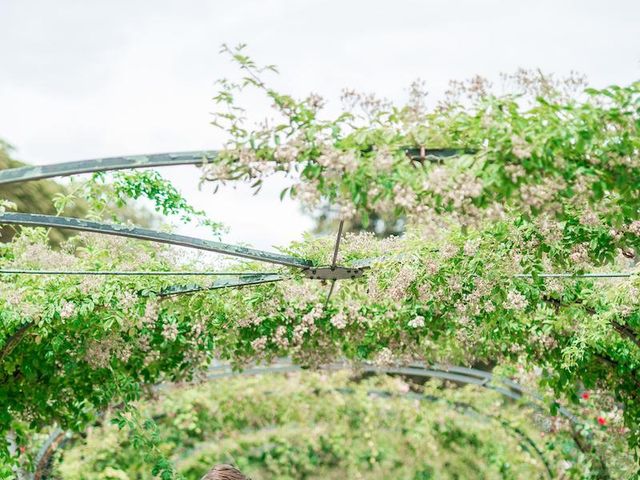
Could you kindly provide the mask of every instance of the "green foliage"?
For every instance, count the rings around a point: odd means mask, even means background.
[[[147,198],[153,202],[157,212],[166,216],[177,215],[182,222],[187,223],[197,218],[201,225],[209,227],[214,234],[219,235],[225,231],[224,227],[221,223],[208,219],[204,211],[194,209],[170,182],[162,177],[158,172],[151,170],[143,171],[121,172],[116,173],[110,186],[113,190],[116,197],[118,206],[125,206],[130,199]]]
[[[577,462],[580,453],[567,432],[542,432],[530,422],[531,411],[525,407],[509,404],[498,395],[481,391],[473,387],[445,390],[436,382],[414,387],[422,396],[405,398],[408,385],[398,379],[380,377],[354,383],[344,374],[320,375],[305,373],[291,376],[229,379],[198,387],[162,390],[158,400],[137,404],[141,414],[155,417],[158,442],[153,446],[171,454],[175,467],[188,479],[197,479],[215,463],[232,462],[254,479],[373,478],[494,478],[507,479],[544,477],[548,461],[553,475],[574,468],[574,475],[584,475],[588,467]],[[86,440],[78,440],[74,446],[62,453],[56,468],[61,478],[68,480],[95,478],[140,478],[148,468],[137,447],[135,434],[116,430],[104,421],[103,426],[91,429]],[[567,441],[567,451],[561,453],[553,446]]]
[[[32,432],[54,423],[81,432],[112,405],[137,401],[148,386],[165,381],[189,380],[217,357],[238,367],[286,356],[309,368],[340,359],[404,364],[412,362],[498,365],[512,376],[542,389],[552,415],[563,405],[580,405],[583,390],[596,391],[601,409],[575,428],[581,454],[572,476],[607,478],[609,469],[636,455],[640,440],[640,281],[637,275],[611,283],[587,278],[547,279],[541,273],[629,270],[640,244],[639,84],[586,91],[582,99],[566,98],[553,90],[529,99],[517,95],[497,96],[476,87],[468,102],[451,102],[427,113],[418,91],[407,105],[396,106],[348,92],[344,97],[355,107],[330,121],[319,118],[322,100],[313,95],[300,101],[270,89],[259,76],[271,68],[260,68],[240,50],[225,49],[239,64],[244,76],[239,82],[221,81],[217,102],[224,108],[215,121],[230,134],[228,148],[204,174],[207,181],[249,181],[256,189],[273,172],[287,172],[294,180],[287,191],[313,208],[330,204],[341,218],[403,220],[407,227],[402,238],[375,239],[372,235],[346,235],[341,248],[341,265],[372,257],[364,278],[341,283],[325,307],[326,286],[305,280],[297,270],[288,281],[239,290],[207,291],[187,296],[158,298],[160,290],[178,279],[143,277],[106,278],[11,276],[0,277],[0,433],[26,424]],[[58,250],[51,250],[44,229],[26,229],[0,249],[2,267],[171,270],[200,265],[175,256],[167,247],[81,234]],[[179,215],[184,221],[202,218],[170,184],[154,173],[118,174],[110,185],[102,176],[55,200],[58,211],[77,199],[87,202],[91,218],[111,218],[126,199],[147,197],[159,212]],[[273,447],[254,452],[269,441],[263,436],[222,447],[250,464],[284,476],[296,476],[286,465],[308,473],[343,456],[343,437],[321,436],[307,440],[283,433]],[[488,447],[482,435],[468,437],[453,427],[425,425],[414,438],[434,435],[452,449],[462,442],[495,467],[505,479],[512,473],[501,451]],[[275,105],[281,120],[270,126],[250,129],[237,98],[249,86],[263,91]],[[284,249],[319,266],[331,262],[333,240],[308,237]],[[172,472],[154,426],[137,420],[138,445],[150,448],[158,472]],[[459,147],[464,153],[437,163],[429,160],[428,148]],[[386,463],[362,444],[354,464]],[[29,462],[23,454],[11,454],[5,444],[0,451],[4,463]],[[429,462],[415,468],[415,476],[428,478],[437,466]],[[256,270],[256,264],[238,263],[237,269]],[[212,452],[211,459],[225,456],[223,450]],[[463,477],[478,467],[469,463]],[[630,448],[607,449],[627,442]],[[407,148],[420,152],[408,158]]]
[[[179,480],[185,477],[176,473],[172,463],[162,452],[160,446],[160,432],[156,423],[151,419],[142,420],[139,414],[135,409],[130,409],[126,412],[118,412],[112,420],[113,424],[117,425],[120,430],[128,428],[129,432],[129,443],[131,447],[138,455],[142,452],[141,460],[151,465],[151,474],[163,480]],[[87,470],[83,468],[82,473],[83,478],[88,478]],[[107,477],[111,474],[106,472]]]

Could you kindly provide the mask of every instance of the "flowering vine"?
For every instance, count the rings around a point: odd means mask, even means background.
[[[330,208],[330,216],[368,225],[370,221],[403,221],[404,235],[379,239],[372,233],[346,234],[340,250],[340,265],[366,264],[364,277],[338,283],[330,302],[325,303],[326,285],[305,278],[300,271],[285,271],[289,280],[237,290],[204,291],[185,296],[163,296],[162,289],[178,281],[206,285],[206,279],[143,276],[106,277],[2,275],[0,288],[0,431],[8,431],[22,422],[35,429],[57,422],[64,428],[80,430],[111,404],[141,398],[148,386],[161,381],[193,380],[214,358],[228,360],[238,367],[286,355],[309,367],[340,359],[384,363],[430,362],[471,364],[478,362],[536,373],[538,386],[556,397],[550,404],[553,412],[562,402],[580,405],[586,391],[596,391],[624,421],[624,430],[618,430],[635,453],[640,445],[640,283],[633,266],[640,240],[639,84],[586,91],[581,98],[569,97],[550,87],[536,98],[492,95],[479,80],[463,90],[472,95],[464,102],[452,99],[427,112],[420,84],[414,85],[410,103],[399,106],[345,91],[349,109],[331,121],[320,118],[323,102],[316,94],[299,101],[270,89],[261,77],[272,68],[260,68],[240,50],[228,49],[246,75],[240,82],[222,81],[216,100],[223,108],[215,122],[229,133],[229,145],[203,174],[207,182],[249,181],[255,188],[276,171],[290,176],[286,191],[312,209]],[[177,258],[169,247],[82,234],[55,250],[49,246],[45,229],[24,229],[9,243],[0,246],[0,267],[123,270],[180,270],[202,263]],[[202,215],[184,204],[169,184],[150,174],[118,177],[116,186],[102,193],[118,206],[124,197],[152,196],[160,210],[184,215],[185,221]],[[236,95],[250,86],[263,91],[274,104],[280,120],[250,129]],[[334,242],[309,236],[284,249],[319,266],[331,263]],[[629,277],[608,283],[592,278],[547,278],[543,274],[596,272],[604,269],[631,272]],[[609,419],[602,412],[593,418],[608,433]],[[246,261],[237,265],[240,270],[259,271],[258,265]],[[84,195],[97,191],[101,180],[96,178]],[[108,218],[112,211],[95,209],[92,214]],[[607,477],[603,462],[593,476]],[[585,447],[585,453],[598,458],[598,450]],[[9,457],[7,444],[0,453]]]

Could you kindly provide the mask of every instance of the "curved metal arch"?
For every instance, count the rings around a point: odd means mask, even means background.
[[[558,279],[608,279],[629,278],[637,274],[633,272],[606,272],[584,273],[543,273],[534,274],[526,273],[512,275],[511,278],[531,279],[536,278],[547,279],[545,278]],[[401,262],[410,258],[404,254],[399,255],[390,255],[354,260],[349,263],[350,268],[371,268],[374,264],[389,261],[394,261]]]
[[[460,374],[479,379],[482,385],[494,390],[504,395],[512,398],[518,400],[526,396],[532,397],[540,403],[544,403],[544,397],[536,391],[525,387],[507,378],[494,376],[492,373],[477,369],[467,367],[434,365],[431,368],[446,372],[451,372],[454,374]],[[558,411],[566,418],[575,424],[581,423],[580,419],[565,407],[559,406]],[[410,367],[416,367],[422,369],[428,369],[429,367],[421,363],[410,364]],[[491,385],[490,382],[496,382],[505,386],[501,387],[495,385]]]
[[[242,274],[235,277],[232,276],[215,280],[212,284],[202,286],[194,284],[188,285],[174,285],[161,289],[158,293],[158,297],[167,297],[180,294],[188,294],[220,289],[227,288],[249,286],[276,282],[286,280],[288,277],[277,274]]]
[[[440,367],[436,365],[430,368],[426,368],[420,364],[412,364],[406,367],[379,367],[367,364],[357,365],[364,373],[378,373],[408,375],[442,379],[461,383],[477,385],[492,390],[514,400],[519,400],[526,395],[532,395],[537,401],[542,401],[542,396],[523,387],[518,384],[507,379],[497,378],[488,372],[476,369],[464,367]],[[424,401],[444,401],[453,408],[460,407],[471,410],[476,414],[490,419],[502,424],[503,428],[510,430],[527,444],[532,447],[541,460],[550,478],[554,477],[553,471],[544,454],[528,435],[499,417],[479,411],[471,405],[464,402],[453,401],[415,392],[395,395],[389,392],[372,391],[368,393],[387,397],[394,396],[412,398]],[[299,372],[304,369],[283,358],[280,363],[267,366],[255,366],[239,371],[235,371],[227,364],[217,364],[210,367],[207,381],[236,376]],[[343,362],[331,364],[323,368],[334,371],[349,368],[349,364]],[[579,419],[566,409],[561,408],[560,412],[573,423],[578,423]],[[492,380],[504,381],[511,389],[505,389],[487,383]],[[538,410],[543,410],[538,404],[527,402],[528,406]]]
[[[144,271],[128,270],[112,271],[90,270],[50,270],[28,269],[0,269],[0,275],[59,275],[63,276],[67,275],[72,276],[123,276],[127,277],[136,276],[181,276],[198,277],[227,276],[260,275],[277,275],[277,272],[244,272],[238,271],[234,272],[200,271],[178,271],[180,270],[166,271],[161,270],[155,271]]]
[[[258,250],[245,247],[180,235],[131,226],[104,223],[67,217],[59,217],[47,215],[18,213],[0,213],[0,224],[11,224],[38,227],[48,227],[68,229],[151,241],[198,249],[248,259],[299,268],[306,268],[312,265],[310,261],[297,258],[286,255]]]
[[[231,276],[225,276],[208,285],[173,285],[165,288],[153,293],[160,298],[166,298],[174,295],[183,294],[191,294],[227,288],[259,285],[286,280],[288,277],[277,274],[269,273],[261,274],[250,273]],[[24,336],[36,324],[29,322],[18,327],[16,331],[9,335],[4,344],[0,348],[0,362],[13,351],[16,346],[21,342]]]
[[[48,178],[66,176],[87,173],[166,166],[187,165],[191,164],[196,165],[209,163],[217,158],[218,152],[213,150],[207,151],[195,151],[112,157],[67,162],[48,165],[20,167],[0,171],[0,185],[24,182]]]
[[[533,457],[527,446],[532,448],[534,453],[540,460],[546,471],[549,479],[554,477],[553,468],[544,453],[530,436],[500,416],[482,412],[468,402],[454,401],[445,398],[415,392],[399,393],[382,390],[369,390],[366,394],[380,398],[403,398],[433,403],[444,403],[449,408],[469,417],[477,417],[497,423],[511,436],[515,438],[523,449]],[[57,449],[64,448],[72,433],[56,427],[40,448],[35,459],[36,471],[31,478],[35,480],[44,480],[53,455]],[[343,395],[353,394],[353,389],[347,388],[336,388],[328,391],[334,391]]]
[[[458,367],[427,366],[418,363],[405,366],[395,366],[383,367],[365,363],[355,365],[358,369],[364,373],[407,375],[422,377],[437,378],[454,382],[476,385],[486,389],[494,391],[508,398],[515,400],[521,400],[529,397],[538,402],[543,403],[544,399],[540,394],[524,387],[510,380],[494,376],[488,372],[472,368]],[[207,379],[213,379],[241,375],[259,375],[269,373],[286,373],[300,371],[304,368],[294,364],[288,359],[282,359],[278,362],[267,366],[256,365],[240,371],[234,371],[229,364],[215,364],[208,368]],[[574,424],[580,424],[581,420],[566,408],[560,407],[558,412]],[[331,371],[349,368],[354,365],[345,362],[338,362],[321,367]],[[528,402],[531,406],[544,411],[545,409],[533,402]],[[499,382],[502,386],[494,384]]]
[[[166,166],[187,165],[202,165],[213,162],[219,155],[219,151],[215,150],[176,152],[123,156],[74,161],[48,165],[20,167],[0,171],[0,185],[10,184],[56,177],[68,176],[87,173]],[[424,149],[410,148],[406,150],[409,157],[415,160],[438,161],[447,158],[475,152],[467,149],[449,148]]]

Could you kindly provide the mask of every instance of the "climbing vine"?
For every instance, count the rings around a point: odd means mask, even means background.
[[[1,275],[0,286],[0,432],[16,431],[20,424],[35,430],[56,423],[68,430],[82,430],[112,404],[140,399],[151,384],[194,379],[214,359],[230,360],[237,368],[287,355],[304,366],[318,366],[339,358],[385,364],[413,362],[499,365],[515,375],[529,375],[546,394],[552,415],[562,405],[579,405],[585,390],[598,392],[617,413],[615,434],[629,443],[627,454],[637,453],[640,442],[640,281],[633,271],[640,240],[639,84],[569,94],[546,77],[526,84],[528,91],[497,95],[479,80],[461,86],[447,101],[428,111],[421,84],[415,84],[407,105],[396,105],[348,91],[344,95],[348,108],[334,119],[322,118],[322,99],[315,95],[299,100],[271,89],[263,78],[272,68],[258,66],[241,49],[227,49],[245,74],[239,81],[221,80],[215,124],[227,131],[230,143],[202,175],[213,183],[248,181],[257,189],[272,173],[287,174],[291,183],[283,193],[299,199],[312,211],[328,207],[333,218],[357,221],[379,231],[378,222],[404,221],[405,233],[400,237],[378,238],[372,233],[348,233],[342,241],[339,264],[365,266],[364,277],[339,283],[330,301],[326,302],[326,286],[282,267],[286,281],[237,290],[204,290],[187,296],[162,295],[165,288],[176,283],[208,284],[207,277],[121,277]],[[112,270],[217,270],[220,262],[198,256],[184,258],[168,247],[89,234],[76,235],[57,250],[50,247],[45,229],[24,229],[9,243],[0,245],[1,268]],[[112,219],[114,209],[131,198],[150,197],[159,211],[201,221],[203,214],[187,205],[171,185],[153,173],[119,174],[109,188],[99,176],[74,194],[94,203],[92,218]],[[239,99],[246,88],[259,88],[275,105],[277,119],[256,127],[248,126]],[[282,249],[317,266],[331,264],[333,240],[309,236]],[[581,277],[548,279],[547,273],[591,273],[605,270],[632,273],[615,281]],[[0,452],[8,462],[18,461],[8,442]],[[261,271],[256,263],[242,262],[233,266],[246,271]],[[597,459],[600,447],[591,445],[585,453]],[[57,207],[60,213],[69,199],[59,198]],[[603,466],[591,475],[607,477]],[[593,429],[606,426],[592,418]],[[589,441],[588,429],[578,437]]]

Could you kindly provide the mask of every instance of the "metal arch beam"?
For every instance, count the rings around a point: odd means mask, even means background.
[[[406,151],[407,156],[413,160],[418,161],[440,162],[444,159],[464,155],[471,155],[477,153],[477,150],[465,148],[407,148]]]
[[[218,155],[217,151],[211,150],[209,151],[195,151],[112,157],[76,161],[47,165],[22,167],[4,170],[0,171],[0,185],[23,182],[48,178],[74,175],[86,173],[165,166],[186,165],[191,164],[195,165],[208,163],[214,160]]]
[[[234,277],[219,278],[209,285],[202,286],[193,284],[189,285],[176,285],[164,288],[158,294],[159,297],[165,297],[182,294],[189,294],[226,288],[249,286],[281,281],[288,278],[277,274],[248,274],[244,275],[238,275]]]
[[[196,165],[209,163],[217,158],[219,152],[215,150],[176,152],[123,156],[74,161],[48,165],[20,167],[0,171],[0,185],[87,173],[165,166],[188,165]],[[418,148],[409,148],[405,150],[409,157],[417,160],[438,161],[463,154],[475,153],[470,149],[440,148],[422,150]]]
[[[191,277],[196,276],[206,277],[219,276],[265,275],[277,275],[277,273],[271,272],[220,272],[198,271],[131,271],[127,270],[121,271],[81,270],[47,270],[25,269],[0,269],[0,275],[48,275],[91,276],[125,276],[129,277],[134,276],[187,276]]]
[[[384,373],[408,375],[445,379],[446,380],[475,385],[492,390],[514,400],[519,400],[528,395],[538,402],[544,402],[543,397],[538,393],[525,388],[513,381],[506,379],[494,377],[490,372],[464,367],[441,367],[437,365],[427,368],[421,364],[412,364],[406,367],[380,367],[364,364],[362,370],[371,373]],[[209,367],[207,378],[209,380],[228,377],[246,375],[260,375],[270,373],[288,373],[302,371],[301,367],[292,363],[287,359],[283,362],[264,367],[255,366],[239,371],[234,371],[228,364],[217,364]],[[578,424],[582,421],[567,409],[562,406],[558,411],[573,424]],[[328,370],[338,370],[348,368],[345,362],[331,364],[324,367]],[[493,381],[499,381],[510,388],[503,388],[489,384]],[[533,402],[527,402],[528,405],[539,410],[544,411],[541,406]],[[528,442],[540,456],[544,458],[535,443]],[[547,462],[543,461],[552,479],[550,467]]]
[[[151,241],[186,247],[264,262],[283,265],[289,267],[306,268],[312,265],[310,261],[297,258],[286,255],[258,250],[224,243],[206,240],[131,226],[104,223],[74,218],[35,214],[15,213],[0,213],[0,224],[11,224],[38,227],[47,227],[68,229]]]
[[[456,382],[476,385],[496,392],[511,399],[518,400],[529,397],[538,402],[544,401],[541,395],[507,379],[494,377],[491,373],[471,368],[459,367],[425,366],[421,364],[412,364],[405,367],[396,366],[380,367],[368,364],[359,365],[364,373],[381,373],[407,375],[435,378]],[[266,367],[252,366],[239,372],[233,371],[228,364],[220,364],[209,367],[207,378],[211,379],[239,375],[256,375],[269,373],[301,371],[301,367],[294,364],[286,358],[279,362]],[[558,412],[573,423],[580,423],[580,419],[568,410],[561,407]],[[328,364],[324,369],[331,370],[339,370],[350,367],[346,362]],[[491,384],[491,382],[500,382],[508,388]]]
[[[435,368],[468,375],[484,378],[487,383],[492,381],[501,383],[507,387],[508,391],[515,392],[518,399],[528,395],[542,403],[544,399],[542,395],[536,391],[525,387],[507,378],[499,377],[495,377],[492,373],[472,368],[455,366],[447,367],[436,365]],[[574,423],[578,423],[581,421],[565,407],[560,406],[558,410],[562,415],[569,419]],[[421,368],[425,367],[421,364],[417,364]],[[492,387],[496,390],[501,387]]]
[[[242,274],[235,277],[237,278],[228,277],[218,279],[208,286],[190,285],[176,285],[165,288],[155,293],[158,297],[163,298],[175,295],[196,293],[225,288],[250,286],[276,282],[284,280],[288,278],[277,274]],[[22,325],[6,339],[5,343],[0,350],[0,363],[5,359],[22,340],[24,336],[35,324],[30,322]]]

